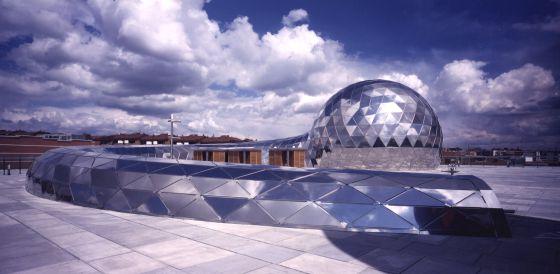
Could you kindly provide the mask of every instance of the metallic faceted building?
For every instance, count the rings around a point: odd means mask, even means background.
[[[167,156],[172,152],[169,146],[124,146],[78,147],[51,150],[39,157],[28,171],[27,191],[36,195],[96,208],[151,215],[163,215],[209,221],[326,229],[491,236],[509,236],[509,230],[504,213],[495,194],[485,182],[473,176],[459,176],[352,169],[348,167],[377,169],[432,168],[439,164],[439,150],[442,140],[441,128],[433,110],[419,94],[403,85],[387,81],[376,80],[359,82],[337,92],[322,109],[310,132],[299,136],[269,141],[205,145],[179,145],[174,147],[172,158]]]
[[[410,88],[399,83],[382,80],[370,80],[353,84],[339,91],[327,101],[314,123],[309,135],[309,159],[322,167],[345,167],[368,168],[401,169],[435,168],[440,163],[439,152],[443,139],[441,127],[433,110],[426,100],[419,94]]]

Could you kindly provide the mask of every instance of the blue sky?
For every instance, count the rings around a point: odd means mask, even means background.
[[[0,89],[5,99],[0,102],[0,128],[40,130],[102,134],[139,131],[155,134],[167,130],[164,117],[173,112],[183,120],[179,133],[227,134],[258,139],[278,138],[299,134],[308,130],[322,105],[335,91],[359,80],[380,78],[401,82],[420,92],[434,107],[444,130],[444,144],[448,146],[463,145],[546,147],[556,148],[560,142],[560,100],[558,80],[560,76],[560,1],[224,1],[80,1],[0,1]]]

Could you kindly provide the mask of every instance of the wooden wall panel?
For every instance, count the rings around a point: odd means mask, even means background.
[[[233,163],[241,163],[240,156],[240,151],[228,151],[227,154],[228,158],[228,162]]]
[[[249,163],[252,164],[262,164],[262,158],[261,151],[254,150],[249,152]]]
[[[194,151],[193,160],[195,160],[202,161],[203,159],[203,153],[205,152],[201,151]]]
[[[294,167],[305,167],[305,150],[294,150]]]
[[[212,157],[214,162],[225,162],[225,151],[213,151],[213,157]]]

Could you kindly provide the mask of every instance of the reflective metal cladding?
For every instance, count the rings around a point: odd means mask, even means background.
[[[439,165],[440,159],[439,149],[443,140],[442,131],[436,115],[426,100],[419,94],[410,88],[399,83],[382,80],[370,80],[356,83],[341,90],[328,100],[315,121],[309,135],[309,160],[325,168],[342,166],[356,168],[410,169],[435,168]]]
[[[351,169],[355,168],[392,169],[412,169],[435,168],[439,163],[439,152],[443,137],[437,117],[425,99],[412,89],[394,82],[379,80],[358,82],[337,92],[324,106],[309,132],[295,137],[266,141],[230,144],[178,145],[171,152],[168,146],[119,146],[62,148],[49,151],[37,159],[28,171],[27,190],[33,194],[86,206],[125,212],[180,217],[211,221],[265,225],[360,231],[380,231],[491,236],[509,236],[509,229],[498,199],[485,182],[473,176],[458,176]],[[290,168],[268,165],[274,163],[293,166],[305,163],[301,166],[321,168]],[[162,159],[169,153],[173,153],[174,159]]]
[[[180,217],[210,221],[280,226],[361,231],[383,231],[417,233],[493,236],[506,236],[510,233],[503,212],[495,195],[485,182],[473,176],[456,176],[433,174],[387,172],[382,171],[284,168],[261,165],[245,165],[183,160],[161,159],[108,153],[105,148],[64,148],[50,151],[39,157],[28,172],[27,190],[33,194],[53,199],[67,201],[80,205],[124,212]],[[129,152],[149,154],[153,147],[131,147]]]

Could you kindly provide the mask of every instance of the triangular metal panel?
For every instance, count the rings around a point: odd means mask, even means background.
[[[335,218],[329,214],[322,208],[315,203],[311,203],[294,214],[285,220],[285,223],[293,225],[314,226],[340,227],[344,227],[344,225],[339,221]]]
[[[175,216],[184,217],[200,220],[214,221],[218,221],[221,219],[205,201],[203,197],[199,197],[193,202],[176,212]]]
[[[434,179],[434,177],[429,175],[420,174],[400,173],[387,173],[387,174],[383,176],[387,179],[395,182],[405,186],[415,187],[416,186],[421,185]]]
[[[279,181],[269,181],[245,180],[241,180],[241,179],[237,181],[239,185],[245,189],[249,194],[249,197],[253,198],[260,194],[265,192],[277,186],[283,182]]]
[[[450,206],[454,205],[474,193],[474,191],[470,190],[457,190],[439,189],[435,189],[415,188],[418,190],[427,194],[432,197],[437,199]]]
[[[443,202],[429,196],[415,189],[410,189],[387,201],[387,204],[391,205],[412,206],[444,206]]]
[[[147,172],[146,166],[144,161],[130,160],[119,159],[118,161],[117,159],[117,167],[116,165],[117,170],[121,170],[139,172]]]
[[[376,205],[374,209],[352,223],[352,227],[363,228],[393,229],[400,229],[407,230],[414,229],[414,226],[398,215],[381,205]]]
[[[242,167],[222,167],[220,168],[232,177],[232,178],[236,178],[248,175],[259,171],[258,169]]]
[[[94,161],[92,167],[94,168],[98,168],[104,166],[112,166],[114,169],[116,166],[116,160],[112,159],[96,157]]]
[[[165,215],[169,214],[169,211],[159,197],[155,195],[153,195],[146,201],[135,210],[142,213],[157,215]]]
[[[159,193],[159,195],[161,199],[168,209],[170,214],[173,215],[179,210],[185,207],[196,199],[197,196],[195,195],[179,193],[168,193],[162,192],[164,193]]]
[[[198,190],[196,189],[192,183],[185,179],[182,179],[178,181],[161,190],[160,191],[160,192],[171,193],[194,194],[199,194]]]
[[[119,183],[121,186],[125,186],[145,176],[145,173],[133,172],[129,171],[125,171],[119,170],[118,172],[117,170],[117,175]]]
[[[203,194],[216,188],[226,183],[228,181],[222,178],[215,178],[201,177],[193,176],[190,180],[191,182],[199,192],[199,193]]]
[[[107,187],[111,187],[115,188],[119,186],[118,181],[118,179],[114,170],[104,169],[92,169],[91,172],[91,185],[94,186]]]
[[[154,191],[158,191],[168,186],[173,183],[185,178],[185,176],[177,175],[156,174],[149,174],[149,177],[154,187]]]
[[[262,225],[274,225],[278,224],[270,215],[266,213],[262,207],[254,200],[249,200],[246,204],[234,212],[228,215],[227,221]]]
[[[350,183],[359,181],[367,178],[371,176],[372,175],[366,174],[353,173],[345,172],[329,172],[325,174],[327,175],[327,176],[334,179],[334,180],[339,181],[345,183]]]
[[[70,185],[71,195],[72,193],[73,202],[80,204],[86,204],[96,206],[98,206],[97,198],[96,197],[89,185],[81,184],[75,184],[71,183]]]
[[[332,177],[327,173],[323,172],[319,172],[312,175],[303,177],[293,180],[295,182],[305,182],[324,183],[335,183],[338,181]]]
[[[375,201],[362,193],[351,187],[344,185],[337,190],[325,196],[320,199],[321,202],[342,203],[367,204],[373,204]]]
[[[200,177],[215,178],[228,179],[232,179],[233,177],[218,167],[210,169],[199,172],[195,174],[192,174],[192,176]]]
[[[261,200],[256,201],[264,208],[267,213],[280,223],[284,223],[284,220],[292,215],[310,203],[311,202],[305,202],[283,201]]]
[[[284,183],[279,186],[261,194],[258,197],[258,199],[275,200],[279,200],[300,201],[307,201],[306,195],[300,192],[296,189],[292,187],[290,183]]]
[[[105,203],[107,201],[119,190],[115,188],[108,188],[104,187],[92,186],[92,191],[95,195],[97,202],[98,200],[99,205],[103,206]]]
[[[424,229],[426,225],[430,224],[430,223],[441,216],[446,212],[447,208],[445,207],[435,207],[401,206],[391,206],[387,205],[386,207],[393,212],[406,220],[420,230]]]
[[[292,177],[297,177],[305,175],[309,173],[303,173],[303,175],[300,175],[300,173],[294,172],[276,170],[272,171],[265,170],[261,171],[244,176],[238,178],[236,179],[243,180],[252,180],[257,181],[272,180],[276,180],[287,179],[283,177],[285,177],[289,178],[286,180],[292,179]]]
[[[372,210],[376,205],[352,204],[347,204],[325,203],[322,202],[318,204],[330,214],[336,218],[341,222],[348,224],[350,224],[356,220]]]
[[[213,196],[230,197],[234,197],[249,198],[250,194],[246,191],[238,184],[234,181],[228,181],[228,182],[204,194],[206,195]]]
[[[72,166],[79,167],[91,168],[95,158],[91,157],[80,156],[76,158],[76,159],[72,165]]]
[[[152,183],[148,176],[145,176],[123,187],[126,189],[139,190],[151,191],[150,192],[154,191],[154,188]]]
[[[435,178],[420,185],[417,186],[422,188],[437,189],[443,189],[464,190],[473,190],[473,191],[477,189],[470,180],[466,179],[458,179],[454,177],[450,175],[439,178]]]
[[[104,203],[104,208],[106,209],[124,212],[130,212],[131,210],[130,206],[128,204],[126,199],[124,195],[120,190],[113,195],[111,199]]]
[[[146,168],[147,172],[151,173],[161,169],[167,168],[173,165],[176,165],[173,163],[163,162],[159,162],[147,161],[146,164]]]
[[[213,168],[215,168],[215,165],[211,164],[208,165],[180,165],[180,166],[183,170],[186,176],[187,175],[191,175],[197,173]]]
[[[298,190],[305,195],[307,200],[313,201],[318,199],[323,196],[333,191],[338,189],[339,185],[338,183],[320,183],[298,182],[291,182],[292,187]]]
[[[406,189],[402,187],[396,186],[382,186],[384,185],[361,186],[353,186],[354,188],[372,198],[376,201],[380,203],[384,203],[388,200],[392,198],[405,191]]]
[[[487,207],[486,203],[482,197],[478,192],[476,192],[457,203],[456,204],[455,206],[462,207],[470,207],[483,208]]]
[[[153,192],[148,191],[138,190],[122,189],[122,192],[126,198],[131,208],[134,209],[136,208],[142,204],[152,196],[155,195]]]
[[[231,198],[215,197],[205,196],[205,200],[221,218],[221,219],[225,219],[230,213],[238,209],[247,203],[249,199]]]

